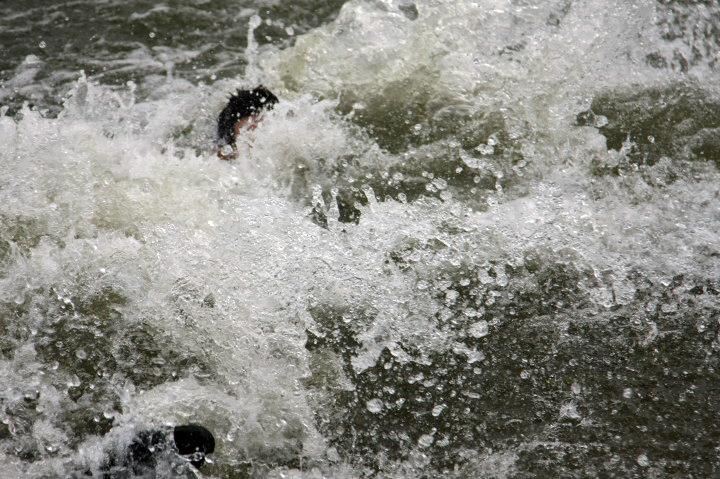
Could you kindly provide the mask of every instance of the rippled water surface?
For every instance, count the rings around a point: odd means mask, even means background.
[[[216,451],[200,478],[349,478],[714,477],[720,474],[720,74],[720,4],[715,0],[699,2],[660,0],[446,0],[254,1],[75,1],[47,3],[9,0],[0,4],[0,430],[0,478],[101,477],[108,457],[143,430],[195,421],[215,433]],[[226,163],[215,156],[215,119],[232,90],[263,83],[281,99],[256,130],[238,138],[239,158]],[[156,477],[178,477],[173,471],[159,468]]]

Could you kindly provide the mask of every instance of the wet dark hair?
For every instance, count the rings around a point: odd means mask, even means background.
[[[211,432],[203,426],[195,424],[175,426],[173,433],[173,439],[180,455],[188,455],[192,456],[196,453],[202,453],[197,457],[191,457],[191,462],[195,467],[200,468],[204,462],[204,455],[213,453],[215,448],[215,441]]]
[[[237,90],[236,94],[230,97],[228,103],[218,116],[218,139],[226,144],[231,144],[235,142],[235,133],[234,128],[236,123],[243,118],[256,115],[263,110],[270,110],[278,102],[278,98],[264,86],[261,85],[252,90]]]
[[[98,475],[94,475],[93,471],[88,469],[80,476],[73,475],[70,477],[98,477],[104,479],[117,479],[133,477],[155,478],[158,468],[170,465],[177,470],[177,477],[196,477],[187,462],[199,470],[204,464],[206,455],[215,452],[215,439],[212,433],[206,428],[198,424],[187,424],[173,427],[167,426],[152,430],[143,430],[137,433],[127,448],[109,450],[104,463],[100,465]],[[178,456],[182,456],[182,460],[178,460]]]

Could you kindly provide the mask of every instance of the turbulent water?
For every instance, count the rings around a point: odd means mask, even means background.
[[[78,0],[59,3],[5,0],[0,9],[0,209],[0,477],[37,479],[99,473],[107,456],[142,430],[192,421],[214,432],[218,446],[203,478],[347,478],[718,477],[720,471],[720,5],[717,0],[391,0],[309,1]],[[215,120],[230,91],[263,83],[281,99],[256,130],[238,137],[239,159],[225,163],[215,156]]]

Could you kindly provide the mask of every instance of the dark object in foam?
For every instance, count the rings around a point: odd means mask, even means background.
[[[211,432],[203,426],[196,424],[189,424],[155,430],[140,431],[133,439],[130,445],[123,451],[110,454],[106,462],[100,469],[100,478],[105,479],[123,479],[131,477],[141,477],[146,478],[164,477],[161,472],[159,477],[157,471],[172,470],[175,477],[181,478],[185,477],[189,478],[196,477],[194,469],[199,469],[205,464],[205,456],[214,452],[215,448],[215,440]],[[83,477],[94,477],[92,471],[86,471]]]
[[[218,120],[218,140],[228,145],[232,145],[236,140],[235,125],[244,118],[251,117],[257,115],[264,110],[270,110],[278,102],[278,98],[264,86],[261,85],[252,90],[242,90],[238,89],[235,95],[231,95],[228,102],[219,115]]]

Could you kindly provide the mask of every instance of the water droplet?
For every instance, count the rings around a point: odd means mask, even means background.
[[[477,338],[481,338],[487,335],[489,331],[488,323],[484,319],[471,325],[469,329],[468,328],[468,333],[473,337]]]
[[[482,268],[478,270],[477,276],[479,281],[483,284],[489,284],[494,282],[494,278],[490,275],[488,271]]]
[[[488,165],[486,161],[481,159],[476,158],[461,151],[460,157],[464,164],[470,168],[476,169],[480,169],[487,168]]]
[[[575,404],[571,403],[567,403],[562,405],[560,411],[560,416],[564,418],[575,419],[581,419],[581,416],[577,410]]]
[[[376,398],[371,400],[366,403],[367,408],[370,412],[375,414],[380,412],[383,408],[383,403],[381,399]]]
[[[417,288],[420,290],[425,290],[429,288],[429,284],[428,282],[424,280],[421,280],[417,282]]]
[[[427,447],[431,446],[434,441],[434,439],[432,435],[427,434],[421,436],[418,441],[418,445],[421,447]]]
[[[77,358],[83,360],[87,358],[87,353],[82,349],[78,349],[75,354]]]
[[[507,286],[508,282],[508,278],[506,274],[504,266],[500,265],[500,266],[493,267],[496,275],[495,283],[500,286],[502,287]]]
[[[441,178],[437,178],[433,181],[433,185],[439,190],[443,190],[447,188],[447,181]]]
[[[436,417],[440,415],[445,408],[446,406],[443,404],[439,405],[437,405],[433,408],[432,413],[433,416]]]
[[[602,115],[598,115],[596,116],[595,117],[594,126],[597,128],[601,128],[607,125],[609,121],[607,117]]]
[[[520,373],[520,377],[523,379],[528,379],[530,376],[530,372],[526,370],[524,370]]]
[[[38,46],[42,49],[46,48],[47,45],[45,41],[40,41]]]
[[[472,364],[479,361],[483,361],[485,358],[485,354],[481,351],[469,351],[465,354],[467,354],[467,363]]]
[[[669,304],[665,303],[661,307],[662,312],[666,313],[670,313],[678,311],[677,310],[677,305],[675,304]]]
[[[336,448],[332,447],[331,447],[327,449],[326,454],[328,460],[335,462],[339,461],[341,459],[339,454]]]
[[[633,390],[630,388],[625,388],[623,391],[623,397],[627,399],[631,399],[633,396]]]
[[[490,155],[494,154],[494,147],[490,145],[486,145],[482,144],[475,148],[479,152],[483,155]]]
[[[637,457],[637,462],[639,466],[643,467],[647,467],[651,464],[648,458],[645,454],[642,454]]]
[[[156,33],[154,32],[150,32],[149,35],[150,38],[154,38],[156,37]]]

